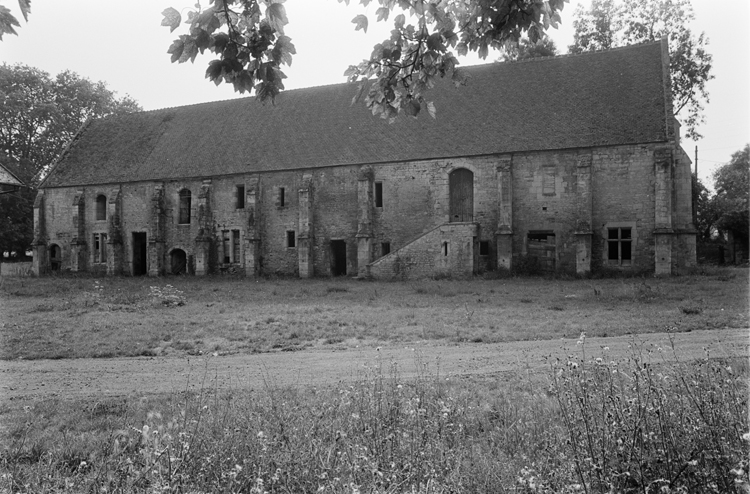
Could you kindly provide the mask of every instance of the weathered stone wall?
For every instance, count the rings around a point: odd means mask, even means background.
[[[654,242],[652,234],[655,224],[655,203],[654,146],[622,146],[609,148],[597,148],[592,151],[592,165],[593,169],[592,184],[593,190],[592,223],[593,234],[592,245],[592,270],[604,266],[617,267],[607,262],[607,228],[614,226],[633,226],[633,264],[629,269],[640,271],[654,271]]]
[[[473,240],[477,235],[478,226],[474,223],[446,223],[422,235],[395,252],[381,258],[370,265],[370,275],[376,279],[405,279],[431,277],[470,277],[474,270],[474,244]]]
[[[529,232],[549,232],[554,240],[554,269],[581,273],[604,266],[653,272],[657,250],[654,232],[658,226],[662,252],[670,251],[673,269],[694,264],[689,160],[682,153],[661,145],[642,145],[393,163],[368,166],[346,166],[177,181],[46,189],[42,203],[46,249],[54,243],[62,248],[62,269],[85,270],[100,268],[112,274],[133,272],[133,232],[146,232],[149,241],[148,272],[153,275],[169,273],[170,253],[179,248],[186,252],[191,271],[222,272],[234,267],[250,275],[268,274],[328,276],[333,273],[332,241],[346,242],[346,275],[362,275],[372,265],[374,277],[394,272],[396,259],[410,257],[411,272],[427,276],[467,273],[466,256],[441,261],[435,250],[444,244],[436,240],[442,236],[454,247],[468,242],[472,255],[469,270],[496,269],[500,257],[504,267],[529,253]],[[450,223],[449,175],[461,167],[473,172],[473,231],[461,227],[437,228]],[[631,266],[613,266],[607,259],[607,227],[633,227],[633,261]],[[240,231],[241,254],[229,267],[223,261],[222,230]],[[112,247],[120,250],[104,263],[94,263],[92,244],[95,233],[107,233]],[[184,188],[191,190],[191,223],[179,224],[179,192]],[[96,197],[102,193],[110,200],[107,221],[96,220]],[[245,186],[245,208],[237,208],[237,185]],[[376,204],[374,186],[382,189],[382,204]],[[486,256],[478,256],[479,242],[486,242]],[[392,255],[383,258],[383,244],[389,244]],[[294,233],[294,247],[289,245],[289,231]]]

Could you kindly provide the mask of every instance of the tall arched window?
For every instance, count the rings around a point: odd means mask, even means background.
[[[189,224],[191,215],[191,191],[188,189],[182,189],[179,193],[179,215],[178,224]]]
[[[106,216],[107,214],[107,199],[105,195],[100,194],[96,198],[96,221],[104,221],[108,218]]]

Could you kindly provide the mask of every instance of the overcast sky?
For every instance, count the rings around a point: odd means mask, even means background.
[[[28,24],[23,21],[15,0],[0,0],[22,21],[17,36],[6,35],[0,43],[0,60],[9,63],[24,63],[54,74],[69,69],[91,79],[104,81],[120,95],[129,94],[147,110],[238,97],[228,85],[216,86],[203,77],[210,55],[198,56],[194,64],[172,64],[166,51],[177,33],[160,26],[162,10],[171,6],[186,13],[196,0],[34,0]],[[691,27],[695,33],[705,32],[710,40],[708,51],[713,55],[715,79],[708,83],[710,102],[706,107],[706,123],[699,130],[705,137],[697,143],[683,140],[682,144],[692,160],[696,143],[699,148],[699,176],[709,185],[711,172],[750,140],[750,2],[746,0],[693,0],[696,18]],[[357,63],[368,56],[374,44],[386,37],[392,23],[375,23],[376,1],[364,9],[354,0],[347,6],[335,0],[289,0],[285,3],[290,23],[286,30],[298,49],[291,68],[283,68],[289,77],[285,82],[288,89],[344,82],[342,75],[348,65]],[[570,0],[562,13],[563,27],[550,33],[562,54],[572,42],[572,14],[580,0]],[[351,19],[360,12],[370,16],[370,27],[367,34],[355,32]],[[483,63],[475,57],[462,60],[462,66]]]

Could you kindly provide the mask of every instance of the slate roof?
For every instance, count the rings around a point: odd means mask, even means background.
[[[362,103],[350,104],[357,85],[342,84],[285,91],[277,97],[276,105],[258,103],[253,97],[150,111],[92,121],[77,136],[43,185],[47,187],[228,175],[240,173],[492,154],[667,141],[667,115],[661,43],[651,43],[603,52],[469,67],[464,69],[470,76],[467,86],[457,88],[448,80],[442,80],[427,97],[437,105],[437,120],[423,111],[417,119],[402,115],[392,124],[371,115]]]
[[[24,186],[23,182],[14,175],[11,171],[6,168],[0,163],[0,185],[23,186]]]

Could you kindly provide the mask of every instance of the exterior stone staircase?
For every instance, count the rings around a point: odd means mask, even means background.
[[[370,276],[376,279],[444,277],[451,277],[455,278],[468,277],[473,274],[475,262],[474,258],[475,238],[478,234],[479,224],[471,222],[455,222],[440,225],[431,230],[424,233],[400,248],[376,260],[368,265]]]

